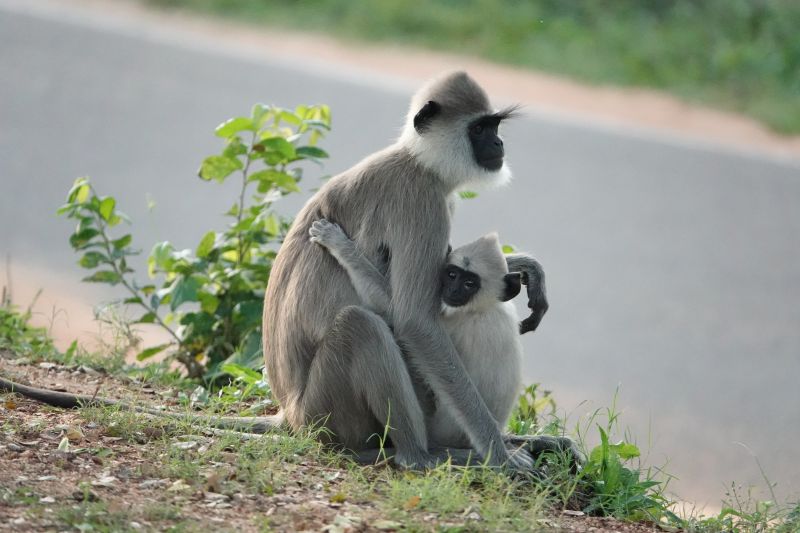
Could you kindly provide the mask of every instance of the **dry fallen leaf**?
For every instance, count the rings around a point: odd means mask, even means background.
[[[79,426],[70,426],[66,429],[65,434],[66,438],[71,442],[79,442],[85,437]]]
[[[341,492],[337,492],[337,493],[331,496],[330,498],[330,502],[333,503],[344,503],[347,499],[346,495]]]
[[[377,520],[370,525],[374,528],[383,531],[389,531],[398,530],[402,528],[402,523],[396,521],[388,520]]]
[[[189,450],[197,447],[198,443],[194,441],[179,441],[177,442],[173,442],[172,445],[175,448],[182,450]]]
[[[115,476],[106,475],[96,480],[91,482],[91,485],[94,486],[106,487],[108,488],[113,486],[117,480]]]
[[[222,479],[223,475],[218,470],[209,474],[206,479],[206,490],[213,493],[222,493]]]
[[[167,491],[172,492],[180,492],[192,489],[184,480],[180,479],[175,481],[171,486],[167,488]]]
[[[230,497],[224,494],[209,491],[204,493],[204,499],[210,501],[225,501],[230,499]]]
[[[4,403],[4,407],[9,410],[13,410],[17,408],[17,404],[11,398],[7,398]]]
[[[410,497],[405,503],[403,507],[407,510],[411,510],[417,507],[421,501],[421,497],[417,495]]]
[[[363,522],[361,518],[357,516],[342,514],[336,516],[331,524],[329,524],[323,527],[322,531],[330,533],[348,533],[359,529]]]

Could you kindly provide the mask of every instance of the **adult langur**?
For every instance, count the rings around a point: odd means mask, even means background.
[[[443,327],[440,311],[440,276],[448,251],[452,197],[459,188],[506,182],[510,176],[497,126],[511,111],[493,112],[484,90],[464,72],[454,72],[431,81],[414,95],[403,132],[397,142],[328,181],[302,208],[275,259],[265,299],[263,345],[268,378],[288,424],[293,428],[323,423],[334,442],[354,451],[367,451],[380,445],[375,437],[387,430],[396,464],[414,468],[433,466],[442,458],[438,450],[430,450],[425,420],[437,401],[444,407],[468,437],[471,447],[486,464],[524,471],[532,468],[532,458],[525,450],[509,450],[495,420],[468,376],[452,342]],[[327,252],[307,239],[312,222],[324,218],[338,224],[388,279],[392,294],[388,316],[382,317],[364,306],[343,267]],[[529,257],[518,253],[507,260],[512,271],[525,271],[532,314],[528,324],[535,327],[547,308],[541,267]]]

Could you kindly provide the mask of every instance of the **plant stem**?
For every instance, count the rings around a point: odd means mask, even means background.
[[[175,340],[181,346],[181,340],[177,335],[161,318],[158,314],[156,309],[152,308],[144,302],[139,293],[124,277],[124,273],[113,259],[111,259],[113,252],[113,248],[106,233],[107,225],[105,221],[98,213],[91,212],[98,224],[106,253],[110,260],[110,264],[113,270],[119,277],[120,282],[138,301],[137,303],[146,310],[154,315],[156,323],[168,332]]]
[[[256,142],[257,132],[253,132],[244,168],[242,170],[242,185],[239,197],[239,207],[237,213],[237,227],[240,225],[245,207],[246,192],[248,183],[247,179],[250,165],[252,160],[251,155]],[[237,233],[237,267],[241,265],[243,260],[243,255],[245,251],[244,241],[241,229],[239,229]]]

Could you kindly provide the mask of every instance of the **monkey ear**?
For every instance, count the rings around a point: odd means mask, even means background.
[[[436,101],[428,101],[416,114],[413,120],[413,124],[416,131],[421,134],[427,129],[431,119],[437,115],[441,111],[441,107]]]
[[[518,271],[504,275],[505,286],[504,291],[500,299],[504,302],[510,300],[518,295],[521,290],[521,275]]]

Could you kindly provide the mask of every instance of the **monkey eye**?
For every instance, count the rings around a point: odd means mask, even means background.
[[[477,124],[473,126],[472,129],[473,134],[478,135],[480,135],[483,131],[483,127],[481,124]]]
[[[453,280],[457,277],[455,272],[453,271],[449,271],[448,274],[449,279]]]
[[[464,286],[469,289],[470,289],[474,288],[475,284],[475,282],[471,280],[467,280],[466,282],[465,280]]]

